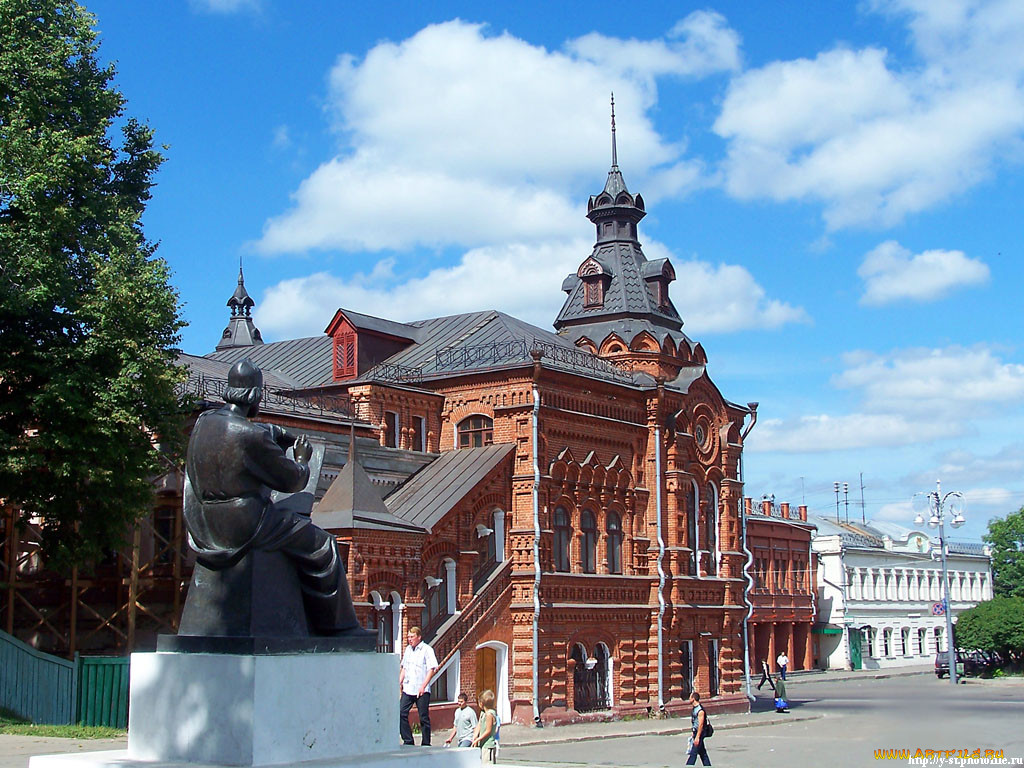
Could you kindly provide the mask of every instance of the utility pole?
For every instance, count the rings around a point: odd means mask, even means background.
[[[849,487],[848,482],[843,482],[843,488],[845,508],[845,513],[846,523],[849,524],[849,506],[848,493]]]
[[[836,517],[837,525],[840,521],[839,502],[839,496],[840,484],[837,480],[834,483],[834,490],[836,497]]]
[[[862,523],[866,525],[866,510],[865,506],[864,493],[863,472],[860,472],[860,487],[861,497],[862,519]]]

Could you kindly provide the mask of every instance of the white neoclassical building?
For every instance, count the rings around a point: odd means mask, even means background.
[[[821,517],[816,517],[817,533],[811,545],[818,558],[818,598],[815,630],[817,665],[827,669],[871,669],[924,664],[933,661],[935,652],[946,649],[946,627],[943,609],[942,570],[938,539],[920,531],[884,521],[865,524],[840,523]],[[992,597],[991,558],[982,543],[947,541],[947,561],[950,581],[952,618],[954,622],[960,612]]]

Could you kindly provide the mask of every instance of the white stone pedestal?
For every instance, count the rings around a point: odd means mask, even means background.
[[[140,760],[248,766],[289,763],[364,755],[395,748],[399,706],[397,655],[372,653],[306,653],[282,655],[247,655],[155,652],[133,654],[131,661],[128,756]]]
[[[316,768],[351,766],[451,768],[480,765],[479,750],[411,747],[398,748],[399,691],[397,655],[357,652],[250,655],[157,652],[132,654],[131,665],[128,750],[120,751],[32,757],[29,768],[180,768],[202,766],[255,766],[315,764]]]

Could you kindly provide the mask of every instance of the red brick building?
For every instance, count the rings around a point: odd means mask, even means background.
[[[759,674],[763,659],[775,670],[777,656],[784,650],[789,658],[789,670],[815,669],[814,640],[812,634],[815,616],[816,576],[816,557],[811,548],[811,540],[815,525],[807,522],[807,507],[802,505],[794,509],[787,503],[775,504],[773,500],[763,499],[757,502],[745,497],[744,508],[747,548],[751,555],[749,570],[750,582],[749,603],[752,609],[748,625],[749,660],[751,673]]]
[[[567,296],[551,332],[493,310],[401,323],[339,308],[322,336],[265,343],[251,319],[252,302],[239,275],[228,324],[215,351],[202,357],[182,356],[204,407],[217,405],[216,384],[235,361],[248,357],[265,371],[270,405],[263,416],[312,434],[321,473],[313,519],[339,537],[357,610],[368,625],[378,627],[381,650],[401,650],[406,629],[420,624],[442,663],[434,688],[436,702],[493,688],[502,720],[558,722],[576,718],[683,711],[689,691],[696,686],[710,710],[747,710],[743,681],[744,554],[742,550],[740,461],[745,421],[753,410],[726,400],[707,374],[705,350],[685,334],[668,288],[675,274],[669,259],[646,260],[636,226],[646,214],[642,196],[631,194],[614,162],[602,191],[588,200],[587,215],[596,228],[596,245],[560,286]],[[168,510],[177,502],[174,478],[167,483]]]

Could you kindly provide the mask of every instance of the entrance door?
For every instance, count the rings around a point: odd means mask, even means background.
[[[853,670],[860,670],[862,667],[861,642],[861,632],[851,629],[848,633],[850,648],[851,665]]]
[[[489,646],[476,649],[476,692],[477,698],[484,690],[491,690],[497,697],[497,651]]]

